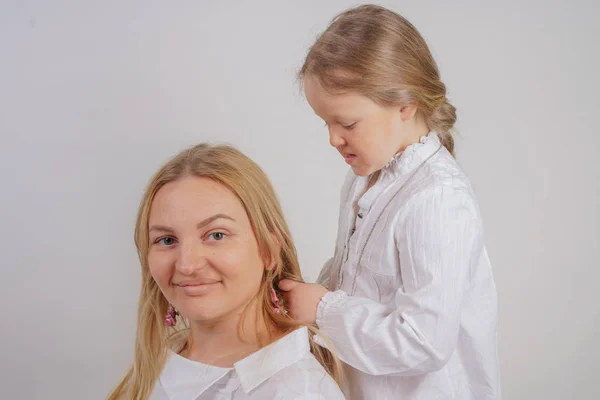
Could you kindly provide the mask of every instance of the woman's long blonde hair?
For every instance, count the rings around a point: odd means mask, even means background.
[[[165,327],[163,321],[169,304],[151,275],[148,264],[149,239],[148,224],[150,209],[156,193],[166,184],[187,176],[208,178],[223,185],[234,193],[244,206],[254,231],[261,256],[270,264],[274,263],[275,267],[265,271],[257,296],[262,312],[257,317],[257,321],[274,327],[284,335],[302,326],[286,315],[274,311],[269,290],[276,287],[281,278],[303,281],[294,244],[280,205],[270,181],[258,165],[233,147],[220,145],[200,144],[183,151],[168,162],[156,173],[149,184],[139,207],[135,232],[135,240],[142,271],[142,284],[138,307],[137,331],[133,364],[119,384],[109,396],[109,400],[125,399],[147,400],[165,365],[170,344],[169,338],[175,333],[187,330],[187,326]],[[309,326],[309,337],[312,353],[337,383],[341,385],[341,364],[330,352],[313,342],[314,327]]]
[[[418,114],[425,122],[429,128],[437,133],[443,145],[454,155],[454,142],[452,133],[456,118],[456,110],[446,97],[446,86],[441,80],[437,65],[424,39],[413,25],[402,16],[386,8],[374,5],[363,5],[345,11],[335,17],[327,29],[323,32],[310,49],[298,76],[301,80],[306,77],[315,78],[325,90],[335,94],[339,93],[356,92],[383,106],[395,106],[416,105]]]

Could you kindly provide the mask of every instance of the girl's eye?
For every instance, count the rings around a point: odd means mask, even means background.
[[[356,125],[356,123],[356,122],[349,125],[343,125],[344,128],[348,130],[352,130]]]
[[[163,246],[171,246],[175,243],[175,239],[171,237],[163,237],[158,239],[154,242],[156,243]]]
[[[209,235],[209,238],[213,238],[211,239],[215,241],[220,241],[224,239],[226,236],[226,234],[222,232],[214,232]]]

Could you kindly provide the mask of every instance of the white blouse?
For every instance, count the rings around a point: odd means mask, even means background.
[[[338,355],[345,364],[345,394],[349,399],[472,400],[500,400],[500,385],[497,346],[497,296],[490,263],[483,241],[483,229],[477,203],[469,181],[448,151],[442,146],[436,134],[432,132],[397,156],[383,169],[377,182],[365,193],[369,177],[358,177],[350,172],[342,189],[338,234],[334,258],[326,265],[318,280],[333,290],[325,295],[318,307],[317,322],[319,329],[331,340]]]
[[[307,328],[303,327],[235,363],[233,368],[221,368],[192,361],[172,352],[162,373],[149,400],[232,400],[253,399],[342,400],[344,396],[337,385],[315,358],[310,351]]]

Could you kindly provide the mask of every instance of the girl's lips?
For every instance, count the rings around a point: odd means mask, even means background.
[[[345,154],[344,157],[345,162],[350,165],[356,160],[357,156],[353,154]]]

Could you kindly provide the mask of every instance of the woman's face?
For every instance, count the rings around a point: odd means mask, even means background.
[[[235,194],[219,183],[207,178],[186,177],[164,185],[157,193],[151,206],[149,221],[149,248],[148,261],[151,274],[166,298],[183,316],[193,321],[211,322],[226,318],[234,313],[242,311],[257,293],[264,275],[265,265],[260,255],[256,238],[244,206]]]

